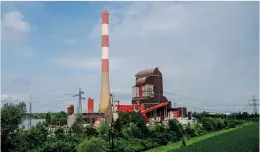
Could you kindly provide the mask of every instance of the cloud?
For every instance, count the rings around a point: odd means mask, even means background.
[[[34,50],[31,45],[28,44],[28,36],[34,28],[31,25],[31,24],[24,19],[24,15],[21,12],[17,11],[11,11],[7,12],[3,12],[3,18],[1,18],[1,45],[2,43],[1,49],[3,52],[17,55],[29,58],[34,57],[36,54]]]
[[[67,44],[72,44],[76,43],[77,40],[74,38],[68,38],[64,40],[64,43]]]
[[[25,78],[14,78],[13,81],[14,84],[17,85],[30,85],[31,83],[31,81],[29,79]]]
[[[80,53],[70,53],[66,52],[68,53],[63,53],[58,56],[52,60],[56,63],[56,64],[62,67],[72,68],[81,69],[98,70],[101,68],[101,58],[100,58],[93,56],[87,57],[89,56],[78,54]],[[113,70],[117,70],[119,69],[121,60],[118,58],[112,58],[110,64],[110,69]]]
[[[23,40],[27,36],[31,29],[31,27],[29,23],[24,20],[24,17],[22,13],[17,11],[13,11],[15,12],[8,12],[3,15],[3,19],[1,19],[2,27],[2,40],[5,44],[6,41],[8,43],[16,41]]]
[[[163,74],[165,91],[171,92],[177,90],[183,95],[205,99],[207,101],[213,101],[217,104],[223,104],[228,101],[241,104],[254,93],[258,94],[258,41],[254,40],[255,35],[253,31],[257,32],[258,28],[258,7],[256,3],[238,3],[234,2],[228,3],[217,2],[177,3],[173,2],[159,3],[143,3],[137,2],[118,10],[110,10],[110,44],[111,56],[117,56],[122,59],[121,68],[121,73],[111,74],[111,87],[118,88],[130,88],[134,83],[133,81],[135,73],[139,70],[155,67],[159,67]],[[94,38],[99,42],[100,26],[99,22],[94,28],[89,37]],[[179,102],[184,102],[188,104],[196,102],[179,99]],[[176,99],[176,97],[167,95],[170,100]],[[241,73],[252,73],[246,76]],[[239,102],[235,98],[240,98]],[[115,23],[112,19],[116,18]],[[131,99],[130,95],[126,96]]]
[[[170,100],[185,104],[190,108],[189,105],[202,108],[208,108],[205,103],[211,103],[211,107],[216,110],[232,110],[236,111],[244,107],[233,107],[221,106],[227,104],[247,104],[247,100],[251,98],[252,94],[259,96],[259,73],[259,68],[258,64],[259,60],[259,39],[258,34],[259,22],[259,6],[257,2],[147,2],[134,2],[126,5],[109,9],[110,15],[109,33],[110,39],[109,58],[110,56],[110,80],[111,92],[114,93],[116,99],[124,101],[120,103],[131,104],[131,89],[135,82],[135,75],[137,71],[149,68],[159,67],[163,75],[163,79],[164,91],[179,94],[192,99],[200,99],[207,102],[201,102],[193,100],[188,100],[167,94],[164,95]],[[102,10],[99,10],[99,14],[95,14],[96,18],[90,22],[95,23],[87,34],[85,28],[72,28],[65,25],[66,21],[63,21],[61,25],[64,29],[72,29],[71,33],[80,33],[80,37],[72,36],[78,41],[62,48],[59,53],[54,56],[51,62],[63,68],[66,72],[55,75],[61,80],[48,82],[50,77],[34,82],[40,82],[34,86],[43,86],[40,91],[46,93],[57,90],[61,92],[71,92],[79,87],[86,92],[86,96],[89,96],[95,99],[95,109],[98,108],[99,97],[100,93],[101,55],[101,33],[100,14]],[[92,69],[91,76],[86,72],[82,75],[82,71],[87,71]],[[68,73],[73,73],[73,77],[68,77]],[[60,67],[52,66],[58,71]],[[74,42],[69,40],[68,38],[66,42]],[[83,35],[87,35],[84,40]],[[220,105],[215,107],[212,105]]]

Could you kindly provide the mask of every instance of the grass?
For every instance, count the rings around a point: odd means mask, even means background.
[[[181,142],[172,143],[165,146],[158,147],[150,150],[147,152],[168,152],[172,151],[177,152],[208,152],[206,151],[215,152],[258,152],[259,146],[259,140],[258,136],[259,134],[259,130],[258,132],[259,125],[254,123],[248,123],[241,126],[234,128],[223,130],[216,132],[211,133],[198,137],[196,137],[186,141],[186,147],[184,147],[180,148]]]

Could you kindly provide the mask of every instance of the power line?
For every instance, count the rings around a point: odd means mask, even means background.
[[[65,94],[59,94],[53,95],[41,96],[37,96],[35,97],[34,95],[34,99],[51,99],[62,98],[66,98],[66,97],[74,95],[76,93],[69,93]],[[18,96],[8,96],[6,97],[1,97],[1,100],[6,99],[11,99],[11,100],[15,98],[16,99],[22,100],[26,100],[26,98],[20,98],[22,97],[18,98]],[[28,100],[28,97],[27,98]]]
[[[189,100],[203,102],[203,104],[208,103],[218,103],[216,102],[208,101],[194,98],[187,97],[179,94],[168,92],[163,92],[170,95],[176,96]],[[226,102],[235,102],[233,101],[222,101],[223,103]]]

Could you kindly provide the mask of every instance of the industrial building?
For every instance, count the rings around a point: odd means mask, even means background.
[[[98,113],[94,113],[94,99],[88,98],[88,112],[83,114],[83,118],[87,123],[94,122],[95,126],[98,126],[103,119],[106,119],[110,124],[112,119],[116,120],[118,117],[118,112],[131,112],[133,111],[140,112],[148,124],[154,121],[166,121],[175,118],[184,124],[189,122],[194,122],[190,112],[187,113],[186,107],[172,107],[171,101],[170,101],[164,96],[163,85],[163,76],[161,72],[157,67],[155,68],[138,71],[135,75],[135,83],[132,88],[132,99],[129,99],[129,105],[120,104],[120,101],[113,100],[113,96],[110,92],[109,71],[109,34],[108,30],[109,18],[109,14],[107,10],[102,12],[102,24],[101,31],[102,35],[101,48],[102,54],[101,83],[101,87],[99,107]],[[71,127],[75,120],[74,110],[74,106],[72,104],[68,109],[68,126]]]
[[[136,82],[132,88],[132,105],[121,105],[119,101],[114,102],[114,112],[124,112],[139,111],[148,123],[155,121],[166,121],[175,118],[180,121],[184,124],[190,120],[194,119],[191,114],[191,112],[187,112],[187,107],[172,107],[171,101],[169,101],[163,94],[163,77],[161,71],[157,68],[152,68],[154,69],[149,69],[136,72],[135,78]],[[192,121],[189,123],[196,123],[196,121]]]
[[[187,107],[172,107],[171,101],[169,101],[163,94],[163,78],[162,74],[158,68],[143,70],[138,72],[135,76],[136,81],[132,89],[132,104],[120,104],[120,101],[114,100],[110,94],[110,99],[111,109],[113,114],[113,118],[115,121],[118,117],[118,112],[134,112],[132,111],[140,112],[145,119],[147,123],[152,123],[155,121],[162,121],[160,122],[166,121],[170,119],[177,119],[180,123],[185,124],[191,124],[196,123],[196,119],[192,117],[192,113],[187,111]],[[83,118],[87,124],[93,122],[95,126],[98,126],[105,117],[105,113],[94,113],[94,99],[89,98],[87,106],[88,112],[83,114]],[[69,114],[73,113],[73,104],[68,109]],[[73,120],[72,116],[68,116]],[[70,122],[73,122],[71,119]]]

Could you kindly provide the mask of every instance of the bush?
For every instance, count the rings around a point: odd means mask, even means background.
[[[206,131],[213,131],[215,128],[215,124],[213,118],[209,118],[211,117],[202,119],[202,123],[203,127]]]
[[[87,126],[85,130],[86,137],[87,136],[89,137],[94,136],[98,136],[98,131],[94,128],[90,126]]]
[[[87,139],[82,142],[78,145],[77,151],[80,152],[104,152],[103,148],[104,150],[105,148],[106,142],[100,138],[96,137],[93,137],[88,140],[89,139]]]
[[[136,126],[138,125],[132,124],[129,126],[124,128],[123,131],[123,136],[127,138],[141,138],[142,137],[142,133],[138,127]]]
[[[177,141],[178,140],[183,137],[183,129],[181,125],[179,124],[177,120],[169,120],[168,124],[169,126],[169,130],[173,132],[175,132],[176,136]]]
[[[98,129],[98,130],[100,137],[106,140],[110,139],[109,138],[109,129],[110,129],[108,124],[107,121],[102,121]]]
[[[45,143],[47,140],[47,136],[48,132],[46,127],[42,123],[38,123],[37,125],[32,127],[31,129],[23,131],[20,132],[18,136],[19,141],[20,142],[15,144],[19,145],[19,149],[20,147],[19,151],[25,151],[33,149],[42,147]]]
[[[43,147],[41,151],[44,152],[76,152],[76,148],[75,144],[69,143],[71,142],[67,142],[60,140],[55,141],[57,142],[47,142],[44,147]]]
[[[193,138],[191,137],[196,137],[197,135],[196,131],[194,131],[196,130],[190,127],[192,126],[188,125],[187,125],[185,129],[185,133],[188,139]]]
[[[63,138],[64,133],[64,129],[62,127],[58,127],[55,131],[54,134],[55,132],[56,137],[60,139]]]

